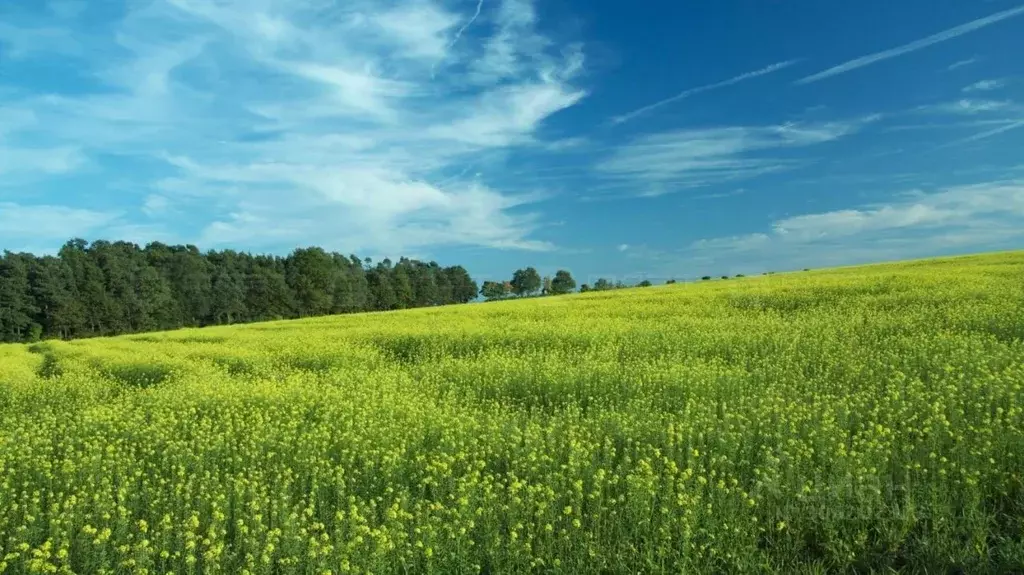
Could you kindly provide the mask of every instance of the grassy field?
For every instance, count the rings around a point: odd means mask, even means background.
[[[652,573],[951,572],[1021,572],[1024,558],[1024,253],[1019,252],[382,314],[371,314],[0,348],[0,573],[56,573]]]

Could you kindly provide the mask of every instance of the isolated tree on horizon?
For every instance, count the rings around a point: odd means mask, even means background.
[[[523,296],[537,292],[542,287],[542,278],[534,267],[528,267],[524,269],[519,269],[515,271],[510,282],[513,293],[518,296]]]
[[[569,272],[565,270],[558,270],[556,273],[554,278],[551,282],[551,294],[558,295],[570,293],[575,289],[576,283]]]
[[[488,281],[484,281],[479,292],[482,297],[489,301],[500,299],[504,297],[507,293],[503,282]]]

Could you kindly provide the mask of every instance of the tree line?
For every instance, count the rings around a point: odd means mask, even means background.
[[[132,243],[71,239],[53,257],[5,251],[0,259],[0,342],[28,342],[48,338],[67,339],[305,317],[356,312],[390,310],[469,302],[477,297],[478,286],[462,266],[445,267],[402,257],[396,264],[386,258],[374,265],[370,260],[328,252],[318,247],[296,249],[286,257],[244,253],[230,250],[201,252],[194,246],[151,243],[142,248]]]
[[[462,265],[446,267],[403,257],[396,263],[386,258],[374,264],[371,259],[325,251],[319,247],[298,248],[285,257],[227,250],[201,252],[195,245],[168,245],[154,241],[142,248],[131,242],[98,240],[91,243],[78,238],[67,241],[54,257],[4,251],[0,260],[0,342],[31,342],[50,338],[69,339],[296,318],[359,312],[382,311],[471,302],[479,296],[488,301],[565,294],[576,291],[577,283],[568,270],[558,270],[553,277],[542,277],[533,266],[516,270],[508,281],[484,281],[480,287]],[[580,292],[651,286],[646,279],[634,286],[601,278],[592,285],[581,284]]]
[[[529,297],[549,295],[559,295],[573,292],[576,288],[576,282],[571,273],[565,270],[558,270],[553,277],[541,277],[535,268],[528,267],[515,271],[511,279],[506,281],[484,281],[480,290],[480,295],[488,301],[492,301],[514,297]],[[585,283],[579,286],[579,292],[601,291],[639,287],[649,287],[653,285],[649,280],[643,280],[635,284],[627,284],[621,281],[613,282],[605,278],[599,278],[591,285]],[[665,284],[676,284],[676,279],[669,279]]]

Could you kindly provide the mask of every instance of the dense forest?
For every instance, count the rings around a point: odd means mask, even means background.
[[[444,267],[403,257],[395,264],[386,258],[372,266],[371,260],[331,253],[317,247],[297,249],[286,257],[242,253],[230,250],[202,252],[194,246],[171,246],[155,242],[142,248],[130,242],[69,240],[54,257],[4,251],[0,264],[0,342],[27,342],[47,338],[78,338],[366,311],[379,311],[469,302],[477,297],[477,284],[462,266]]]
[[[0,342],[30,342],[53,338],[68,339],[349,313],[392,310],[470,302],[479,296],[489,301],[511,298],[567,294],[576,290],[576,282],[567,270],[558,270],[553,277],[541,277],[534,267],[516,270],[509,281],[484,281],[480,288],[462,265],[446,267],[403,257],[395,264],[387,258],[375,264],[368,258],[330,253],[319,247],[298,248],[285,257],[253,254],[230,250],[201,252],[194,245],[168,245],[155,241],[141,248],[133,242],[73,239],[64,244],[55,257],[5,251],[0,259]],[[580,292],[619,289],[632,286],[603,279],[579,287]],[[635,286],[643,288],[652,284],[645,280]]]

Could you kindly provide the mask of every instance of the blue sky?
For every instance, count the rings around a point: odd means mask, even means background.
[[[466,265],[477,279],[501,278],[528,264],[547,274],[566,267],[581,281],[734,274],[1024,247],[1024,6],[1006,0],[825,2],[815,1],[627,2],[604,0],[102,0],[8,0],[0,4],[0,248],[51,252],[70,237],[159,241],[284,254],[297,246],[314,245],[375,258],[403,255]]]

